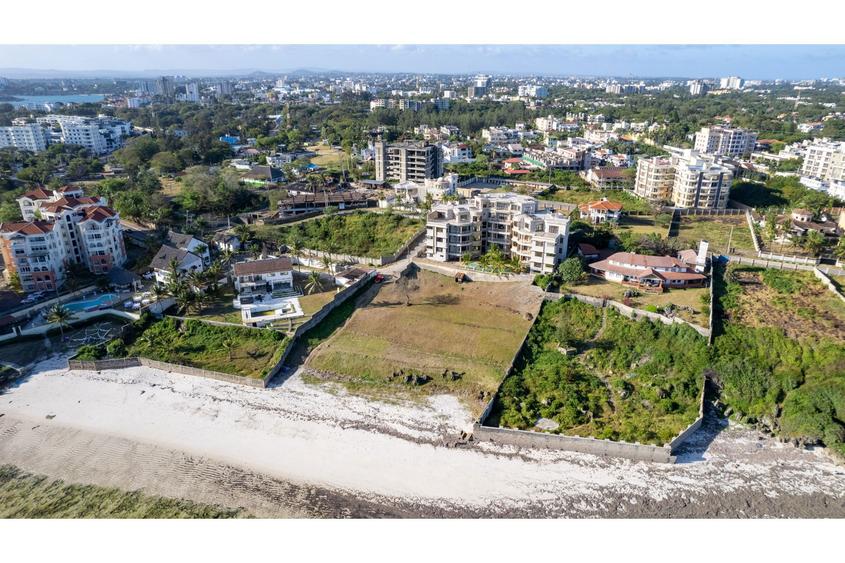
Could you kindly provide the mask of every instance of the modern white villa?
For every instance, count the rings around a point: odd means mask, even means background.
[[[290,257],[267,258],[236,263],[233,268],[234,282],[237,295],[233,302],[234,306],[241,310],[242,323],[247,326],[262,327],[279,320],[304,316],[298,298],[298,294],[293,283],[293,271]]]

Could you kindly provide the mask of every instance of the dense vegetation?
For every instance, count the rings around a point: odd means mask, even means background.
[[[115,339],[104,345],[87,345],[79,349],[75,359],[92,360],[108,357],[131,357],[140,356],[156,360],[253,378],[263,378],[279,361],[287,343],[285,335],[276,331],[212,325],[196,320],[180,320],[170,317],[154,322],[146,316],[135,323],[129,334],[122,339]]]
[[[799,178],[794,176],[772,176],[765,183],[751,182],[736,182],[731,189],[730,198],[735,201],[757,208],[766,208],[770,207],[781,208],[793,208],[798,207],[810,209],[817,212],[826,208],[843,205],[843,202],[839,201],[823,192],[807,188],[800,184]]]
[[[722,334],[716,338],[713,351],[714,365],[722,386],[722,401],[750,422],[759,422],[786,437],[809,443],[822,442],[841,455],[845,455],[845,349],[842,342],[827,338],[810,337],[794,339],[788,337],[782,328],[773,326],[752,327],[728,320]],[[717,276],[718,308],[730,318],[738,313],[743,286],[735,279],[734,272],[749,268],[729,268],[723,283]],[[800,273],[771,270],[763,270],[760,275],[763,282],[783,298],[800,294],[805,286],[800,280]]]
[[[10,465],[1,465],[0,470],[0,518],[217,518],[232,518],[242,516],[241,510],[195,503],[190,501],[148,495],[138,491],[126,492],[115,488],[90,485],[69,484],[59,480],[52,480],[45,476],[30,474]]]
[[[555,421],[560,426],[554,431],[566,434],[657,444],[665,444],[697,418],[704,371],[707,366],[707,348],[705,339],[687,327],[627,319],[614,310],[597,308],[577,301],[561,301],[545,304],[529,334],[516,370],[504,383],[499,397],[500,425],[526,429],[534,427],[540,417]],[[564,354],[565,349],[576,349],[577,355]]]
[[[278,244],[285,244],[294,249],[303,248],[336,254],[345,254],[375,258],[395,253],[401,246],[409,241],[422,227],[422,221],[395,214],[363,212],[347,214],[331,214],[312,220],[304,221],[288,226],[257,228],[256,237],[260,240],[270,240]]]

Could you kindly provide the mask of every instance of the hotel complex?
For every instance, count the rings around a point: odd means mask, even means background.
[[[84,196],[81,189],[73,186],[67,186],[51,191],[39,187],[18,198],[24,222],[0,223],[0,249],[6,266],[5,275],[7,279],[17,273],[23,290],[27,292],[56,289],[65,280],[68,265],[72,263],[81,264],[94,274],[104,274],[126,262],[126,254],[119,217],[116,211],[107,206],[105,200]]]
[[[531,272],[544,274],[553,272],[559,262],[566,257],[569,231],[569,218],[548,210],[539,211],[537,201],[532,197],[511,193],[479,194],[466,203],[441,203],[434,206],[427,216],[426,248],[428,258],[440,261],[460,260],[465,254],[475,258],[495,246],[506,256],[518,259],[521,265]]]

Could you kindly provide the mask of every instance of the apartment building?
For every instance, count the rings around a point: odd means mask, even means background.
[[[702,153],[736,157],[750,154],[755,147],[758,134],[745,129],[715,126],[702,128],[695,136],[694,149]]]
[[[543,98],[548,97],[548,90],[545,86],[537,85],[518,85],[518,96],[522,97]]]
[[[104,274],[126,262],[126,252],[118,213],[106,206],[104,200],[84,196],[81,189],[69,185],[51,192],[41,187],[22,195],[18,200],[24,218],[22,222],[0,224],[0,247],[6,266],[5,274],[8,280],[13,274],[18,274],[23,289],[27,292],[54,289],[63,283],[69,263],[81,264],[94,274]]]
[[[471,148],[466,143],[454,143],[446,142],[441,145],[441,149],[444,163],[452,163],[452,164],[473,162],[474,160],[473,154]]]
[[[376,181],[388,181],[405,182],[409,181],[422,182],[428,178],[440,178],[443,174],[443,157],[439,147],[430,143],[411,142],[386,144],[381,140],[374,144],[375,156],[374,154]]]
[[[743,88],[744,84],[744,80],[740,77],[733,76],[731,77],[726,77],[720,78],[720,89],[729,89],[738,90]]]
[[[690,81],[689,87],[689,91],[691,96],[700,96],[706,94],[707,90],[707,85],[702,81],[698,80]]]
[[[734,169],[712,155],[702,155],[690,149],[678,152],[670,157],[657,157],[639,160],[634,189],[635,195],[656,202],[670,201],[675,207],[694,208],[711,208],[720,209],[726,207],[730,188],[734,174]]]
[[[826,140],[821,140],[810,145],[805,149],[804,160],[801,171],[802,176],[827,182],[845,182],[845,142],[833,142]]]
[[[46,150],[50,140],[49,130],[36,123],[24,124],[0,127],[0,148],[11,147],[20,150],[30,151],[36,153]]]
[[[131,122],[124,121],[101,115],[95,118],[80,116],[58,115],[50,115],[36,118],[36,122],[49,130],[49,143],[57,142],[82,146],[94,154],[106,154],[112,152],[123,145],[123,139],[131,134],[132,126]]]
[[[426,241],[427,256],[433,260],[448,261],[460,260],[465,254],[476,257],[495,246],[506,256],[519,259],[520,264],[528,271],[536,273],[551,273],[566,256],[569,230],[569,218],[549,210],[539,210],[537,200],[528,196],[512,193],[479,194],[465,203],[443,203],[435,205],[427,216]]]

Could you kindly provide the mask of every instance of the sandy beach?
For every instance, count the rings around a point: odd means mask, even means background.
[[[37,365],[29,376],[0,395],[0,462],[75,482],[106,485],[244,508],[258,516],[362,517],[367,516],[507,516],[562,517],[845,516],[845,469],[830,462],[824,452],[799,450],[741,427],[710,421],[680,455],[678,465],[662,465],[570,453],[508,448],[480,442],[454,446],[457,437],[472,426],[470,415],[454,397],[438,396],[420,404],[376,402],[349,395],[337,387],[308,385],[296,373],[276,387],[264,390],[139,368],[100,372],[67,371],[59,356]]]

